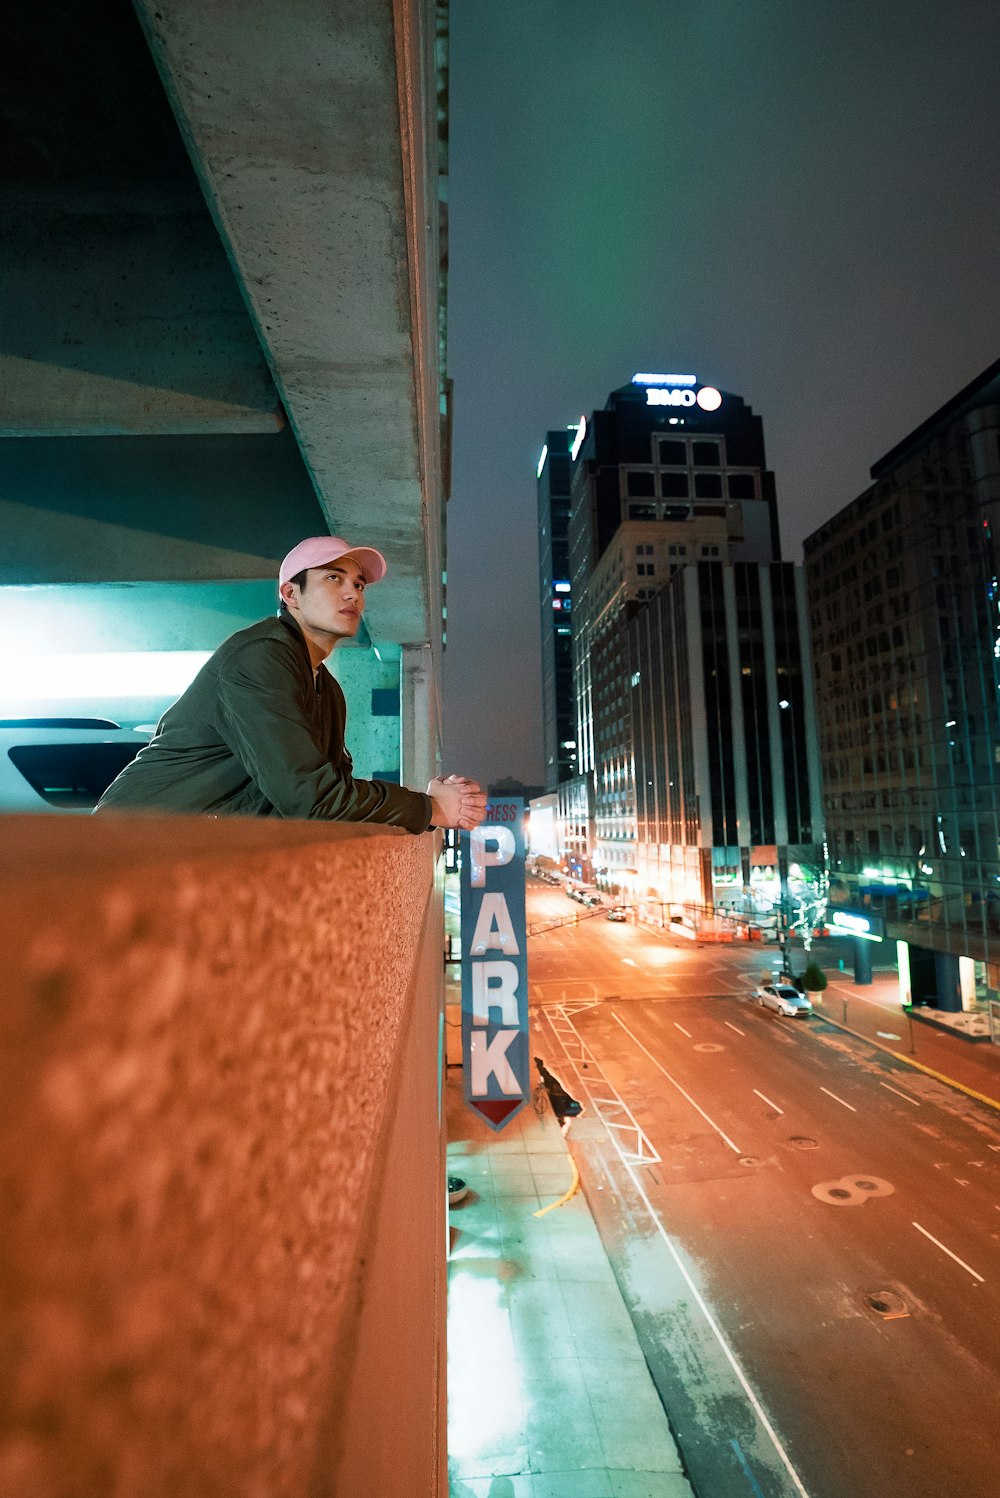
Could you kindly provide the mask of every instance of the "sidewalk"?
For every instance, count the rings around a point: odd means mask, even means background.
[[[929,1021],[925,1023],[917,1010],[912,1021],[900,1005],[896,974],[876,974],[871,985],[854,986],[848,978],[830,977],[828,987],[815,1005],[816,1015],[878,1044],[906,1062],[931,1071],[947,1081],[991,1100],[1000,1109],[1000,1047],[988,1042],[969,1040],[966,1036]]]
[[[463,1106],[460,1071],[453,1069],[447,1081],[448,1169],[468,1182],[469,1196],[450,1210],[449,1362],[449,1465],[451,1498],[693,1498],[666,1418],[582,1191],[541,1217],[533,1215],[563,1195],[573,1182],[572,1164],[551,1110],[539,1118],[529,1104],[499,1136],[494,1134]]]

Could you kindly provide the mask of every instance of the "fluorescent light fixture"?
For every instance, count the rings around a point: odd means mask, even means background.
[[[896,944],[898,976],[900,999],[903,1007],[908,1007],[912,1002],[912,993],[908,943],[903,940],[897,940]]]
[[[63,653],[47,655],[27,655],[7,659],[0,663],[0,696],[25,701],[101,697],[143,697],[176,696],[186,689],[212,652],[204,651],[137,651],[96,653]]]
[[[557,593],[569,593],[571,590],[571,584],[567,581],[556,581],[554,584],[554,591]]]
[[[587,426],[586,417],[581,416],[571,450],[571,460],[575,462],[586,436]]]
[[[685,374],[635,373],[632,378],[632,383],[649,386],[692,386],[698,384],[696,375]]]
[[[538,460],[536,471],[536,477],[540,478],[544,469],[548,454],[547,444],[544,444]]]

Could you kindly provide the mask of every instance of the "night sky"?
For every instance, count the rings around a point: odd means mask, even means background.
[[[986,0],[451,0],[449,367],[455,383],[454,472],[448,523],[449,569],[445,705],[446,771],[542,782],[535,465],[546,432],[598,407],[637,370],[682,371],[744,397],[763,418],[769,465],[776,473],[784,555],[800,561],[802,539],[867,486],[869,466],[1000,354],[1000,5]]]

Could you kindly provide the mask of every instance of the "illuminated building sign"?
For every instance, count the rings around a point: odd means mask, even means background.
[[[525,897],[525,819],[523,798],[489,799],[484,824],[461,837],[462,1040],[465,1099],[468,1107],[497,1132],[521,1109],[530,1094]]]
[[[585,416],[581,416],[579,424],[577,428],[571,450],[571,460],[575,462],[586,436],[587,425]]]
[[[711,412],[719,409],[722,403],[722,396],[718,390],[709,386],[703,386],[695,392],[689,388],[647,388],[647,405],[681,406],[690,407],[697,406],[706,411]]]
[[[714,387],[705,385],[695,389],[698,384],[697,377],[689,374],[636,373],[632,378],[632,383],[646,387],[647,404],[677,407],[698,407],[709,412],[718,410],[722,403],[722,394]]]
[[[883,918],[839,909],[833,911],[829,918],[828,924],[835,929],[860,939],[881,942],[884,937],[885,924]]]
[[[548,454],[547,443],[542,449],[538,461],[536,471],[536,477],[540,478],[544,469]]]
[[[683,374],[637,373],[632,376],[632,383],[645,386],[694,386],[698,383],[696,375]]]

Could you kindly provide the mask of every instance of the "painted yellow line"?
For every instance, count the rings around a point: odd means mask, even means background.
[[[573,1178],[570,1187],[560,1198],[541,1209],[533,1213],[533,1217],[540,1218],[552,1210],[565,1204],[572,1198],[579,1188],[580,1182],[579,1172],[575,1161],[571,1154],[566,1153],[571,1165]]]
[[[897,1052],[875,1040],[834,1019],[829,1014],[820,1012],[817,1016],[837,1028],[892,1056],[905,1064],[930,1076],[997,1111],[1000,1111],[1000,1101],[967,1086],[950,1077],[924,1065],[907,1054]]]
[[[1000,1102],[924,1065],[904,1054],[890,1051],[891,1055],[937,1080],[955,1088],[974,1099],[981,1102],[997,1111],[1000,1111]]]

